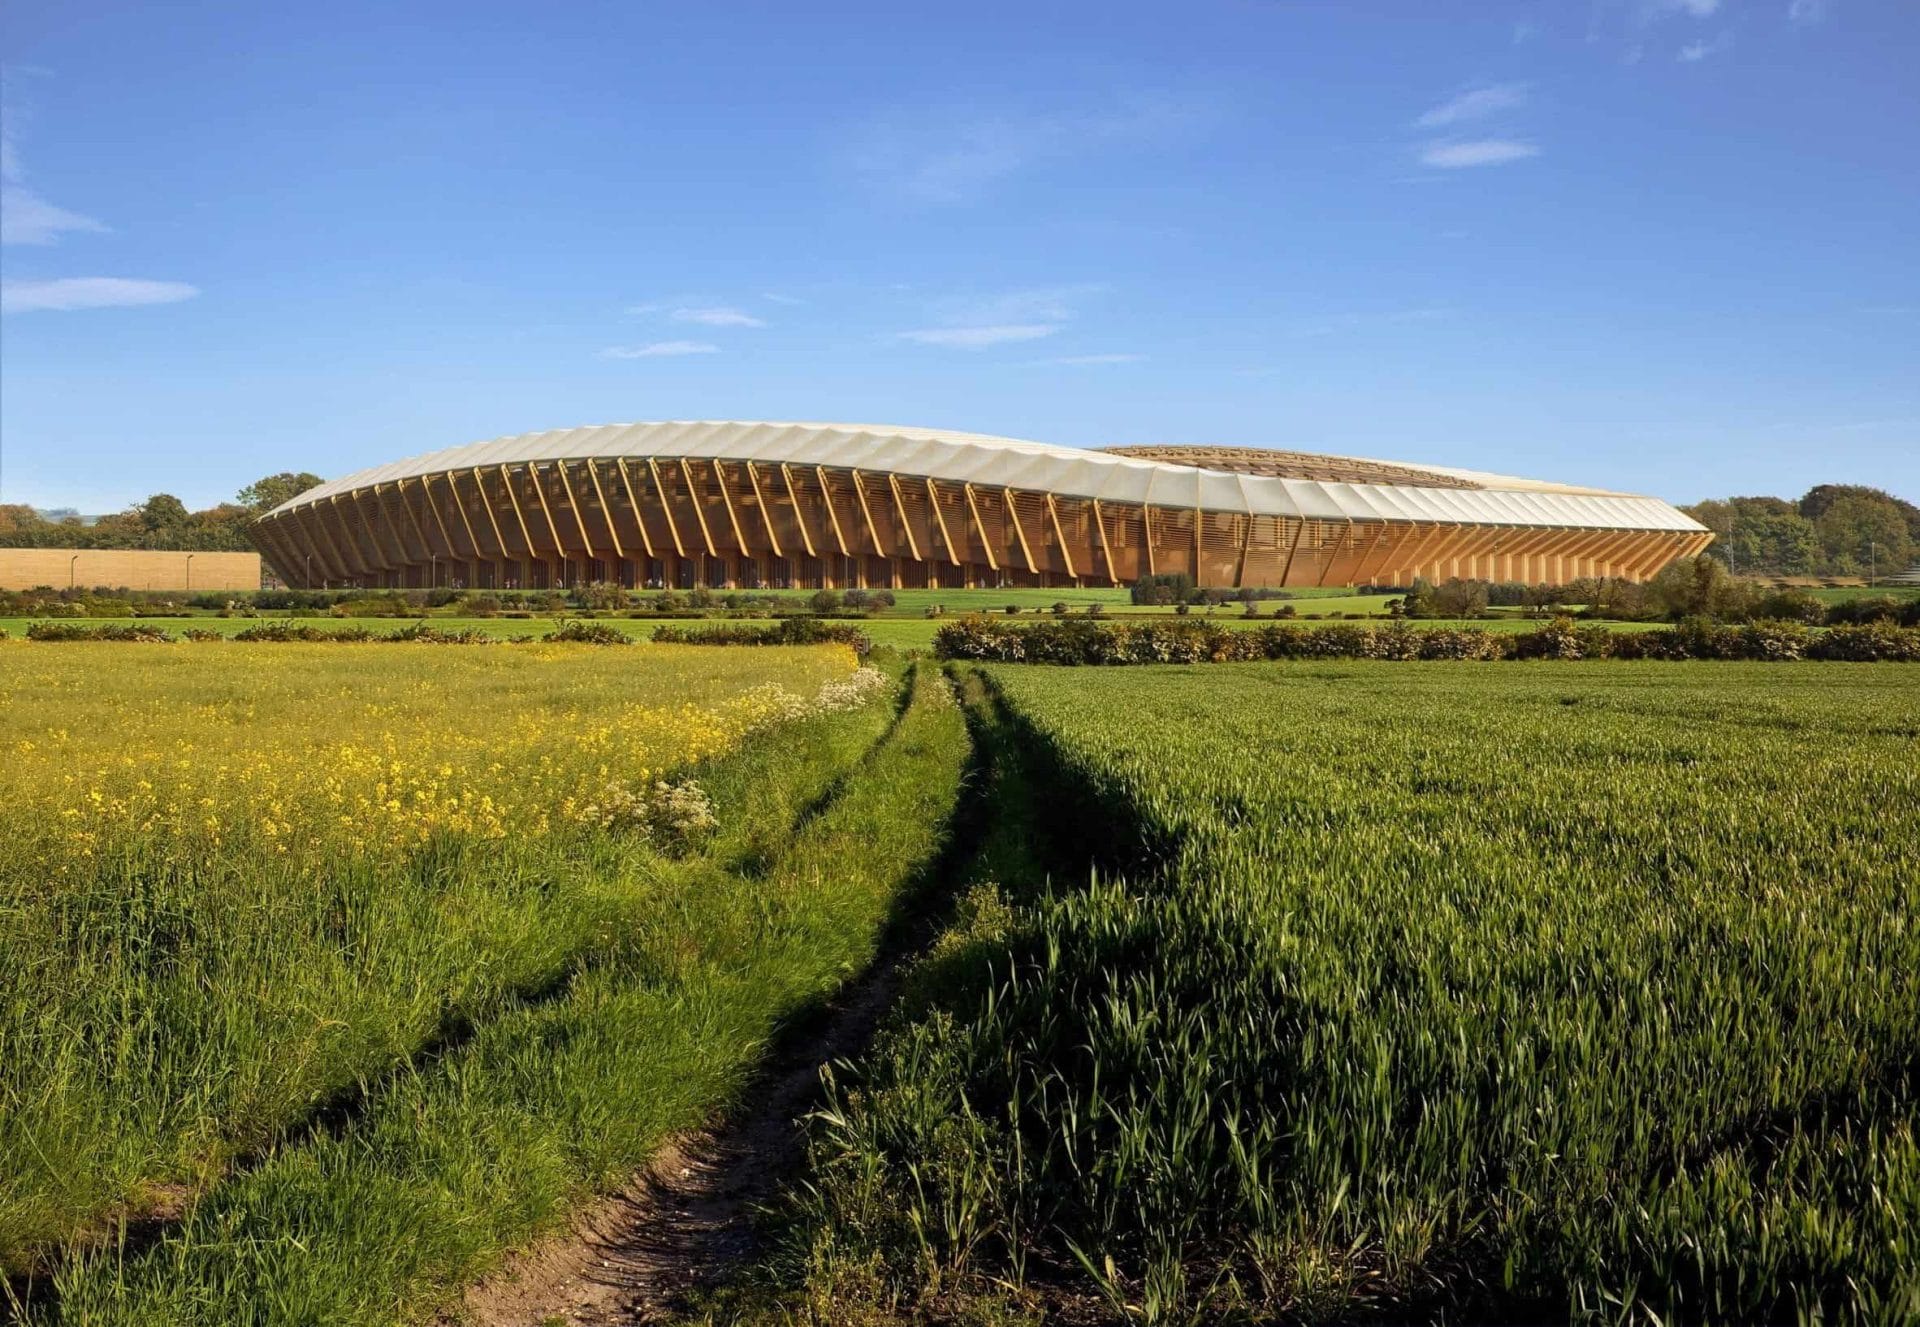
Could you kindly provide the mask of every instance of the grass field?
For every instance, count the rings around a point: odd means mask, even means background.
[[[958,668],[966,716],[931,663],[860,669],[847,648],[27,643],[0,646],[0,1077],[0,1303],[29,1323],[431,1322],[472,1279],[739,1097],[767,1043],[875,959],[892,927],[944,899],[931,874],[957,825],[974,851],[970,891],[877,1044],[835,1079],[766,1264],[712,1308],[716,1322],[1479,1320],[1903,1322],[1920,1318],[1920,917],[1920,670],[1894,665],[1293,663],[1121,669]],[[865,625],[904,648],[924,644],[937,622],[893,617]],[[552,623],[489,618],[486,629],[521,635]]]
[[[975,1298],[1150,1322],[1302,1319],[1909,1322],[1920,1316],[1920,899],[1920,674],[1898,667],[1835,665],[1784,673],[1761,664],[1563,665],[1549,671],[1273,663],[1093,673],[994,667],[1006,728],[1028,755],[1031,859],[1007,863],[932,960],[929,1001],[886,1035],[822,1111],[781,1277],[846,1321],[960,1313]]]
[[[220,646],[203,651],[76,645],[45,651],[11,645],[0,665],[0,800],[12,813],[0,864],[0,1242],[10,1296],[38,1296],[57,1261],[60,1311],[83,1321],[393,1321],[396,1305],[431,1302],[612,1171],[629,1172],[655,1140],[722,1102],[773,1019],[836,982],[871,949],[888,906],[939,842],[966,742],[932,681],[896,732],[888,682],[849,687],[853,658],[845,648],[597,650],[585,647],[363,653],[330,646]],[[462,1182],[469,1204],[439,1243],[416,1238],[378,1274],[359,1256],[396,1226],[432,1219]],[[167,1229],[184,1211],[189,1220],[144,1255],[69,1256],[130,1220]],[[828,870],[852,835],[864,845],[860,863]],[[246,1284],[227,1317],[203,1305]],[[276,1221],[303,1221],[296,1254]]]

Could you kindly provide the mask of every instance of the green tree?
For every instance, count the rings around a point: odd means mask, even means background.
[[[1660,612],[1674,619],[1695,616],[1706,616],[1731,620],[1743,619],[1749,613],[1754,597],[1747,585],[1734,577],[1720,560],[1704,554],[1694,558],[1676,560],[1661,571],[1647,586],[1649,599]]]
[[[1683,509],[1717,535],[1708,555],[1727,563],[1740,573],[1770,573],[1778,575],[1803,575],[1815,572],[1818,555],[1813,523],[1796,509],[1795,505],[1780,498],[1751,496],[1705,501]]]
[[[158,535],[162,532],[176,529],[187,524],[189,513],[184,503],[173,495],[159,492],[135,507],[132,514],[136,516],[141,526],[151,534]]]
[[[1857,575],[1877,566],[1880,571],[1905,570],[1913,560],[1913,542],[1902,512],[1890,499],[1849,494],[1832,501],[1814,522],[1819,543],[1828,565],[1838,571]]]
[[[1898,511],[1907,527],[1910,539],[1920,542],[1920,506],[1877,488],[1860,485],[1825,484],[1816,486],[1801,498],[1798,507],[1799,515],[1816,522],[1838,501],[1850,497],[1863,498],[1888,504]]]
[[[319,476],[305,472],[281,472],[261,478],[241,489],[237,495],[237,502],[254,512],[261,512],[274,508],[323,482]]]

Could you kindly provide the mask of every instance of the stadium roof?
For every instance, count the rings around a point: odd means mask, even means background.
[[[273,509],[277,512],[377,484],[453,470],[554,460],[652,456],[813,465],[891,473],[1126,503],[1305,518],[1604,528],[1699,532],[1705,528],[1662,500],[1443,467],[1319,457],[1389,471],[1433,474],[1433,486],[1405,482],[1369,483],[1286,477],[961,432],[922,428],[828,423],[673,421],[603,425],[516,435],[430,452],[328,481]],[[1196,460],[1247,453],[1252,449],[1194,449]],[[1166,456],[1187,449],[1139,449]]]

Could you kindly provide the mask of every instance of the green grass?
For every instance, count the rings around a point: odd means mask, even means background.
[[[12,818],[0,855],[0,1271],[20,1276],[119,1219],[174,1205],[389,1071],[593,961],[633,920],[710,883],[711,874],[779,849],[795,820],[886,727],[885,705],[790,722],[740,748],[769,682],[806,689],[849,673],[845,649],[604,651],[585,647],[438,651],[384,658],[332,646],[228,645],[137,653],[129,646],[81,645],[45,651],[14,644],[0,671],[0,796]],[[713,796],[725,823],[695,856],[584,814],[591,799],[680,768]]]
[[[812,1005],[873,959],[884,925],[940,850],[969,746],[960,714],[940,678],[922,671],[901,722],[771,858],[720,854],[689,870],[677,887],[634,899],[555,998],[506,1007],[440,1060],[412,1066],[371,1094],[366,1109],[337,1129],[287,1143],[218,1188],[154,1249],[127,1257],[110,1249],[65,1270],[48,1321],[156,1324],[227,1322],[369,1324],[418,1319],[449,1303],[506,1248],[555,1223],[586,1190],[623,1182],[669,1132],[702,1122],[735,1093],[779,1021]],[[729,831],[746,837],[786,822],[774,785],[746,770],[727,801]]]
[[[1892,586],[1882,585],[1871,588],[1865,587],[1814,588],[1806,591],[1825,605],[1847,602],[1859,599],[1888,597],[1902,601],[1920,598],[1920,586]]]
[[[954,1315],[972,1299],[1099,1304],[1105,1316],[1151,1322],[1273,1319],[1903,1322],[1920,1317],[1920,834],[1920,673],[1840,663],[1815,671],[1700,663],[1517,669],[1276,664],[1076,672],[1011,666],[988,669],[1045,790],[1033,848],[1052,857],[1054,885],[1003,879],[1014,905],[955,930],[974,971],[885,1035],[820,1116],[785,1260],[772,1270],[798,1304],[829,1305],[847,1321]]]

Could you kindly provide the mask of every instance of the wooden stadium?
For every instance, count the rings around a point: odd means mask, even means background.
[[[321,484],[264,515],[251,529],[260,550],[290,585],[401,588],[543,589],[606,581],[630,588],[958,588],[1128,585],[1147,575],[1180,573],[1209,588],[1396,584],[1461,577],[1556,583],[1599,575],[1644,581],[1673,559],[1698,553],[1713,538],[1705,528],[1659,499],[1448,468],[1246,448],[1128,447],[1098,451],[927,429],[827,424],[679,422],[601,426],[509,437],[430,453]]]

